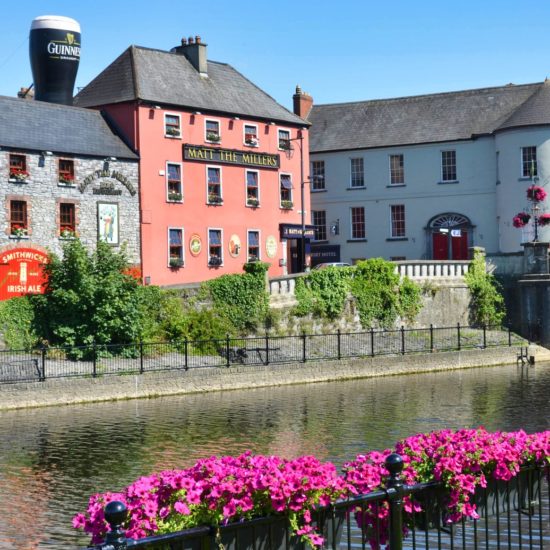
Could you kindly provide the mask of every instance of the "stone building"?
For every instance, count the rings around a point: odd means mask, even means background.
[[[78,236],[87,248],[93,249],[100,238],[119,249],[125,247],[130,263],[140,264],[138,157],[121,139],[99,111],[16,98],[0,97],[0,190],[4,204],[0,211],[0,300],[29,292],[40,292],[40,271],[34,262],[42,263],[48,250],[60,254],[64,241]]]

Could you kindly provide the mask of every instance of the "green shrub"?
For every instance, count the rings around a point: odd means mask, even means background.
[[[33,305],[27,296],[23,296],[0,302],[0,332],[2,333],[5,346],[9,349],[17,350],[30,349],[37,346],[39,342],[39,338],[35,330],[35,315]]]

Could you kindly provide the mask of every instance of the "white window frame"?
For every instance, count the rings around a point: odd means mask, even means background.
[[[365,182],[365,164],[364,157],[350,157],[350,174],[349,187],[352,189],[363,189],[366,187]],[[353,177],[354,173],[353,166],[354,161],[361,161],[362,165],[362,185],[353,185]]]
[[[292,133],[291,129],[287,128],[277,128],[277,149],[285,151],[285,149],[280,146],[281,142],[280,133],[284,132],[288,133],[288,139],[289,145],[291,145]],[[285,139],[287,138],[282,138]]]
[[[245,169],[245,205],[250,208],[257,208],[261,205],[260,186],[260,171],[253,169]],[[247,176],[248,172],[256,173],[257,177],[257,186],[258,194],[257,198],[258,202],[258,206],[248,205],[248,181]]]
[[[223,228],[209,227],[207,229],[207,244],[208,248],[207,257],[207,265],[210,267],[220,267],[224,266],[224,256],[225,258],[224,249],[224,241]],[[221,236],[220,239],[220,243],[221,263],[215,266],[210,266],[210,231],[219,231]]]
[[[395,239],[402,239],[407,238],[406,209],[406,205],[402,203],[398,204],[389,204],[390,216],[390,238]],[[394,230],[393,218],[392,214],[393,212],[392,207],[403,207],[403,217],[404,231],[403,235],[394,235],[393,228]]]
[[[206,190],[206,200],[207,204],[223,204],[223,171],[221,166],[215,165],[206,165],[205,168]],[[208,170],[210,169],[215,169],[219,170],[220,178],[220,183],[219,181],[221,203],[209,202],[209,185]]]
[[[315,217],[315,213],[322,212],[324,213],[325,222],[324,225],[325,238],[323,239],[317,239],[316,237],[316,233],[312,240],[314,242],[324,242],[328,241],[328,236],[329,234],[327,220],[327,212],[324,208],[324,210],[312,210],[311,215],[311,219],[312,225],[316,228],[317,226],[314,221]]]
[[[282,208],[282,201],[281,190],[282,186],[281,179],[282,181],[282,176],[288,176],[290,179],[291,188],[289,189],[290,195],[290,201],[293,205],[290,209],[294,209],[294,198],[293,188],[292,173],[281,172],[280,174],[279,172],[279,179],[278,183],[279,187],[278,191],[279,193],[279,200],[280,208]]]
[[[165,168],[165,174],[166,196],[166,201],[172,203],[183,203],[184,199],[183,184],[183,163],[177,162],[166,161]],[[168,166],[171,165],[175,165],[179,166],[180,178],[180,193],[182,197],[180,200],[175,200],[169,199],[169,173]]]
[[[529,149],[534,148],[535,152],[535,168],[536,172],[533,177],[538,177],[538,151],[536,145],[531,145],[527,146],[520,146],[520,179],[530,179],[532,175],[524,175],[524,168],[523,153],[525,149]]]
[[[389,171],[389,184],[392,186],[405,186],[405,175],[404,158],[404,154],[400,153],[392,153],[388,155]],[[402,173],[403,177],[401,182],[392,182],[392,157],[401,157],[402,163]]]
[[[326,163],[324,159],[312,160],[311,163],[311,177],[310,175],[311,183],[311,192],[322,191],[326,190]],[[320,184],[316,182],[315,177],[314,171],[314,167],[315,163],[322,163],[323,167],[322,173],[322,180]]]
[[[249,262],[249,233],[254,232],[258,233],[258,256],[256,261],[261,261],[262,259],[261,233],[260,229],[247,229],[246,246],[247,244],[246,253],[247,262]]]
[[[181,259],[182,263],[181,267],[185,267],[185,231],[183,227],[177,226],[169,226],[167,229],[167,264],[170,268],[170,262],[171,258],[170,253],[170,230],[177,230],[181,231],[182,244],[181,247]]]
[[[360,241],[365,240],[367,235],[366,226],[366,214],[364,206],[350,206],[349,209],[350,231],[349,236],[350,234],[350,240],[355,241]],[[361,208],[363,211],[363,215],[364,235],[361,237],[353,237],[353,217],[352,210],[355,208]]]
[[[441,178],[441,182],[447,182],[445,183],[454,182],[458,182],[458,177],[457,156],[456,149],[444,149],[440,151],[440,162]],[[444,179],[444,168],[443,159],[444,153],[450,153],[454,153],[454,165],[455,179]]]
[[[221,120],[217,119],[209,118],[205,118],[204,121],[204,138],[205,142],[212,143],[220,143],[221,141],[222,136],[221,127]],[[219,138],[217,141],[215,140],[208,139],[207,135],[208,137],[207,125],[209,122],[212,123],[216,123],[218,126],[218,134]]]
[[[249,147],[258,147],[259,145],[259,134],[258,125],[254,124],[246,123],[243,126],[243,144]],[[246,129],[247,127],[256,129],[255,130],[255,143],[247,143],[246,140],[246,136],[247,134]]]
[[[165,111],[163,120],[164,122],[164,137],[172,139],[182,139],[182,123],[181,114],[177,113],[166,112]],[[166,124],[166,120],[168,116],[171,117],[175,117],[178,119],[179,125],[178,124],[179,130],[179,135],[173,135],[169,134],[166,132],[167,128]]]

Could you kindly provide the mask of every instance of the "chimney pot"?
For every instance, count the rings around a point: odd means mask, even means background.
[[[194,42],[194,41],[193,37],[189,37],[188,39],[188,43],[191,44],[195,43]]]
[[[187,44],[187,40],[186,38],[182,38],[181,41],[181,45],[184,46]]]
[[[296,92],[293,96],[293,112],[297,115],[306,120],[313,104],[313,98],[308,94],[302,91],[301,87],[298,84],[296,87]]]
[[[195,35],[195,42],[198,44],[202,43],[201,42],[201,38],[198,34],[196,37]]]

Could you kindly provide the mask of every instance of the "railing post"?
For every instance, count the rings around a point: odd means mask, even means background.
[[[230,366],[230,341],[229,334],[227,334],[226,337],[225,348],[226,346],[226,367],[229,368]]]
[[[403,505],[404,487],[400,475],[404,466],[402,457],[396,453],[392,453],[386,458],[385,465],[390,474],[386,490],[390,510],[389,539],[389,550],[402,550],[403,542]]]
[[[46,344],[43,343],[41,346],[41,370],[39,378],[39,381],[43,382],[46,378],[46,362],[47,348]]]
[[[403,325],[402,325],[400,330],[401,332],[401,354],[404,355],[405,353],[405,330]]]
[[[487,342],[486,333],[487,327],[485,323],[483,326],[483,348],[486,349],[487,347]]]
[[[265,343],[266,355],[265,364],[266,366],[269,365],[269,338],[268,333],[266,330],[265,337]]]
[[[339,329],[337,329],[337,357],[339,361],[341,358],[341,330]]]
[[[188,364],[188,342],[187,335],[184,340],[184,367],[186,371],[187,371],[189,367]]]
[[[95,341],[94,341],[92,349],[93,353],[93,369],[92,376],[95,378],[97,375],[97,347]]]
[[[140,354],[140,374],[143,374],[144,372],[144,359],[143,346],[143,342],[140,338],[139,344]]]
[[[305,363],[307,359],[306,352],[306,334],[304,330],[302,333],[302,362]]]
[[[508,330],[508,345],[511,346],[512,344],[511,328],[509,325]]]
[[[105,536],[104,543],[97,547],[96,548],[108,550],[123,550],[127,549],[127,540],[122,526],[127,517],[127,508],[121,501],[112,501],[106,505],[104,511],[104,516],[110,527],[110,531]]]
[[[374,330],[372,326],[370,329],[370,347],[371,355],[373,358],[375,354],[374,347]]]
[[[460,323],[457,323],[457,350],[460,351],[461,349],[461,338],[460,327]]]
[[[430,324],[430,352],[433,353],[434,351],[434,331],[433,324]]]

